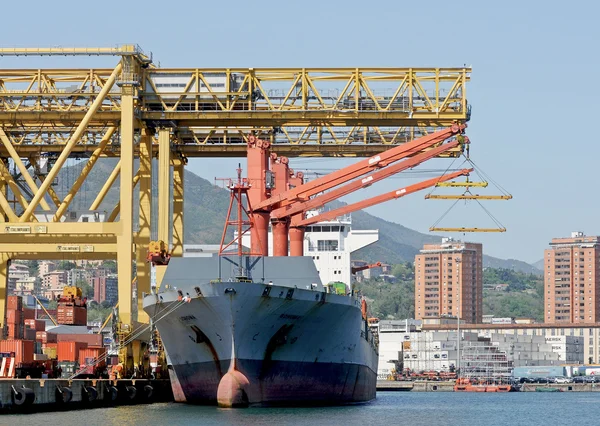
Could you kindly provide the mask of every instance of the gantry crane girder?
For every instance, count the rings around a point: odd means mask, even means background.
[[[83,141],[88,145],[97,143],[99,132],[108,126],[118,126],[121,120],[122,92],[118,85],[131,84],[136,88],[136,127],[154,127],[168,124],[177,128],[173,141],[185,146],[186,156],[244,156],[248,135],[253,134],[271,140],[275,152],[289,157],[307,155],[369,155],[386,149],[386,145],[403,143],[455,122],[467,122],[470,116],[465,86],[470,79],[470,68],[333,68],[329,69],[287,68],[154,68],[136,46],[125,46],[119,49],[96,49],[97,54],[122,54],[124,59],[137,58],[138,67],[124,70],[93,117],[88,119]],[[32,152],[30,145],[44,144],[49,152],[58,149],[69,137],[74,126],[81,122],[115,69],[0,69],[0,120],[10,140],[24,153]],[[0,55],[53,54],[84,54],[95,49],[0,49]],[[328,145],[346,145],[351,149],[334,149]],[[227,145],[221,151],[213,145]],[[77,147],[76,152],[87,148]]]
[[[101,55],[121,57],[115,68],[91,69],[0,69],[0,222],[0,322],[4,322],[8,265],[13,259],[117,259],[119,280],[119,320],[129,326],[134,320],[132,281],[137,282],[138,321],[147,321],[140,304],[142,293],[150,291],[150,268],[145,259],[154,216],[158,216],[158,240],[169,243],[173,257],[183,254],[183,176],[187,157],[244,157],[250,135],[270,140],[274,152],[288,157],[311,156],[370,156],[456,123],[463,124],[471,117],[465,88],[470,78],[471,68],[157,68],[138,46],[126,45],[114,48],[94,48],[0,49],[0,56]],[[119,201],[108,212],[105,223],[64,222],[73,202],[101,157],[116,157],[119,161],[107,181],[88,208],[97,210],[116,180],[120,178]],[[66,194],[57,195],[51,184],[72,157],[87,159],[80,175]],[[153,212],[152,174],[158,174],[158,210]],[[50,160],[46,171],[39,170],[40,157]],[[456,156],[461,152],[446,151],[443,155]],[[154,157],[158,157],[158,167],[151,166]],[[134,188],[139,188],[139,198],[134,199]],[[134,170],[134,159],[139,159],[138,171]],[[134,210],[139,216],[134,230]]]

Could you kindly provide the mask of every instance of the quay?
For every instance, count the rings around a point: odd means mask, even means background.
[[[427,392],[453,392],[455,381],[401,381],[377,380],[376,391],[404,391]]]
[[[395,392],[400,391],[427,392],[454,392],[455,381],[402,381],[378,380],[376,388],[378,392],[386,391],[391,391]],[[518,390],[525,392],[535,392],[545,388],[557,389],[561,392],[600,392],[600,384],[590,383],[573,383],[557,384],[553,383],[547,384],[526,383],[528,384],[522,384]]]
[[[125,405],[144,404],[173,401],[173,396],[169,380],[165,379],[152,380],[140,379],[120,379],[116,380],[96,379],[1,379],[0,384],[0,414],[9,413],[29,413],[47,411],[57,411]]]

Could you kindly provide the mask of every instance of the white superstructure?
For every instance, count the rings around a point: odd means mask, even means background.
[[[322,222],[306,227],[304,242],[304,255],[312,258],[318,271],[322,283],[327,284],[333,282],[342,282],[351,287],[351,263],[350,254],[377,241],[378,241],[378,230],[353,230],[351,226],[351,215],[345,215],[334,220]],[[269,256],[273,253],[273,242],[271,230],[269,230]],[[242,240],[244,247],[250,247],[250,235],[245,235]],[[321,211],[310,211],[306,213],[307,218],[317,215]]]

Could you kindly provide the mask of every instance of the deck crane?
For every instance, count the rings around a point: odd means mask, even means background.
[[[382,266],[382,263],[381,262],[377,262],[375,263],[366,265],[358,267],[353,267],[351,268],[351,272],[353,275],[357,273],[358,272],[369,269],[380,267]]]
[[[296,175],[289,169],[287,158],[269,154],[269,142],[251,139],[248,145],[248,174],[252,187],[249,193],[254,192],[253,207],[254,224],[251,245],[253,251],[263,250],[264,255],[268,255],[268,247],[266,243],[268,235],[268,221],[270,217],[273,229],[273,256],[288,256],[288,237],[290,244],[290,254],[294,256],[302,256],[304,233],[301,223],[304,219],[304,212],[320,207],[343,196],[405,170],[417,166],[423,162],[468,143],[468,138],[462,135],[465,125],[451,127],[411,142],[403,146],[393,148],[377,156],[367,159],[309,183],[303,184],[301,175]],[[432,186],[443,179],[437,178],[427,182],[425,187]],[[457,134],[456,139],[444,144],[444,140]],[[331,190],[312,198],[307,198],[327,189]],[[355,179],[370,172],[372,173],[361,179]],[[445,180],[464,174],[460,173]],[[271,168],[266,168],[269,161]]]
[[[350,213],[408,195],[436,185],[436,183],[453,179],[460,176],[467,176],[474,169],[461,169],[461,170],[445,175],[440,176],[392,191],[355,203],[344,206],[340,208],[325,212],[300,221],[296,223],[292,222],[292,226],[299,227],[308,226],[319,222],[331,220],[344,215]]]
[[[459,143],[469,143],[462,135],[467,126],[466,124],[455,124],[449,127],[388,150],[327,175],[314,180],[307,184],[268,198],[254,206],[255,211],[279,205],[281,208],[298,200],[305,200],[314,195],[366,174],[373,170],[383,168],[401,159],[411,156],[442,142],[452,136],[458,135]],[[250,180],[251,169],[256,167],[248,156],[248,172]]]

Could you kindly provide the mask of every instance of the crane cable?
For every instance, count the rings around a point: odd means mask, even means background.
[[[465,160],[461,164],[459,168],[462,168],[465,163],[468,163],[474,170],[477,175],[483,180],[491,182],[495,186],[505,195],[510,195],[510,193],[503,188],[500,184],[495,181],[473,162],[469,157],[465,156]],[[504,225],[487,209],[483,205],[478,199],[474,199],[488,216],[496,225],[499,229],[503,229]],[[444,218],[455,206],[461,199],[457,199],[430,228],[436,228],[437,226]],[[456,159],[454,159],[444,174],[446,174]],[[469,188],[462,194],[472,194]],[[429,193],[430,196],[435,190],[435,185]],[[465,205],[468,201],[470,200],[465,200]]]

